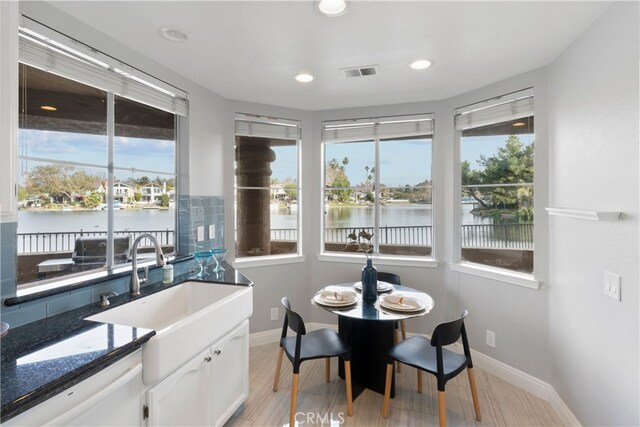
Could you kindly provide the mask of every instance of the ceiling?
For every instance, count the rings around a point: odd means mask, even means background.
[[[351,1],[345,14],[335,17],[325,17],[316,10],[312,0],[292,1],[56,1],[51,4],[172,70],[226,98],[314,111],[319,110],[445,99],[548,64],[583,32],[611,3],[594,1],[437,2],[425,1]],[[341,68],[378,65],[378,75],[345,78]],[[188,34],[187,43],[174,43],[159,37],[158,30],[162,27],[170,27]],[[429,69],[420,71],[411,70],[407,64],[418,58],[428,58],[434,63]],[[303,71],[316,76],[312,82],[304,84],[295,81],[293,76]],[[106,52],[116,57],[118,52]]]

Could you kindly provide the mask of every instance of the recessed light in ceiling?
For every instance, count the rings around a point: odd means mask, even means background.
[[[521,127],[526,126],[526,123],[524,122],[516,122],[511,125],[514,127]]]
[[[316,0],[318,10],[322,13],[327,16],[338,16],[346,12],[347,5],[345,0]]]
[[[187,38],[188,38],[186,34],[181,31],[166,27],[165,28],[161,28],[157,31],[161,36],[167,40],[178,43],[182,43],[186,42]]]
[[[295,78],[298,82],[305,83],[311,82],[314,78],[312,75],[306,73],[302,73],[297,75],[296,74]]]
[[[49,111],[57,111],[57,108],[53,106],[45,105],[44,105],[40,107],[42,110]]]
[[[415,61],[410,64],[410,67],[415,70],[422,70],[428,68],[432,65],[432,61],[425,59],[421,59]]]

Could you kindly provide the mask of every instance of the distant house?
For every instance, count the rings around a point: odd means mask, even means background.
[[[122,182],[115,182],[114,185],[114,200],[120,201],[122,203],[126,204],[135,201],[135,188]]]
[[[166,192],[166,187],[161,186],[151,183],[147,185],[140,188],[142,196],[142,201],[151,204],[159,204],[161,195]]]

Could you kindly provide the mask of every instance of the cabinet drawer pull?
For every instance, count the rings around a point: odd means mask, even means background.
[[[214,352],[215,355],[220,355],[221,353],[221,349],[216,349]]]
[[[211,362],[212,358],[211,356],[206,356],[204,360],[208,363]]]

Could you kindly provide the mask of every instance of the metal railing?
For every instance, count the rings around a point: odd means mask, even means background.
[[[462,248],[496,248],[519,249],[533,249],[533,223],[518,223],[516,224],[496,224],[462,225]],[[432,226],[382,226],[379,230],[379,243],[393,245],[432,246]],[[349,240],[347,236],[353,231],[353,227],[345,228],[328,228],[324,230],[326,243],[342,243],[346,244]],[[292,241],[297,241],[297,229],[271,229],[271,240]],[[363,229],[369,233],[373,233],[373,227],[356,227],[356,232]]]
[[[82,229],[78,231],[63,232],[17,233],[17,250],[18,254],[23,254],[53,252],[73,252],[75,248],[75,242],[77,238],[84,236],[107,236],[106,231],[87,231]],[[147,233],[153,235],[161,245],[174,245],[174,230],[167,229],[165,230],[136,230],[114,231],[115,236],[124,235],[131,235],[133,240],[140,235]]]

